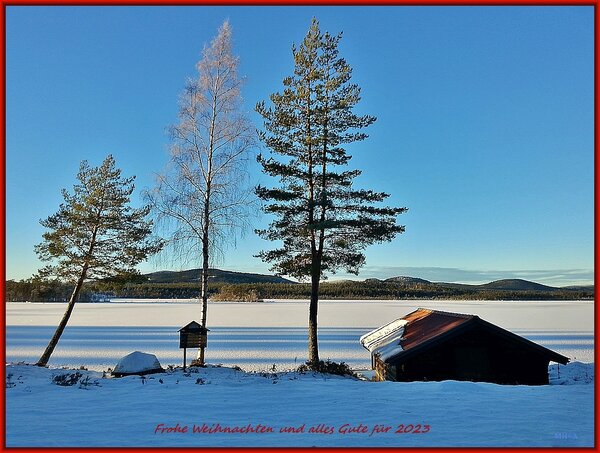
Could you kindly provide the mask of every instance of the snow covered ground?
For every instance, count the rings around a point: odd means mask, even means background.
[[[200,316],[197,303],[103,303],[78,305],[50,363],[50,370],[24,365],[6,365],[6,446],[389,446],[592,446],[594,429],[593,302],[508,302],[348,301],[322,302],[319,313],[321,357],[349,363],[353,368],[368,368],[369,356],[357,341],[362,334],[420,307],[474,314],[570,357],[575,363],[549,368],[552,385],[531,387],[453,381],[418,383],[373,382],[311,374],[281,373],[305,361],[307,302],[275,301],[260,303],[210,303],[209,310],[210,331],[207,361],[227,365],[184,374],[181,370],[139,378],[102,378],[102,370],[115,366],[119,358],[135,350],[156,354],[162,366],[181,363],[177,329]],[[42,352],[64,310],[65,304],[7,303],[6,362],[34,362]],[[52,382],[55,376],[78,372],[58,369],[63,364],[77,369],[81,364],[92,371],[81,371],[74,386],[61,386]],[[209,432],[221,429],[255,430],[260,423],[264,432]],[[276,363],[276,375],[257,372],[271,368]],[[249,373],[226,367],[238,364]],[[296,428],[299,432],[279,432],[285,428]],[[349,426],[360,432],[345,432]]]
[[[71,386],[60,386],[52,383],[53,377],[76,371],[42,369],[32,366],[8,366],[6,446],[111,446],[362,446],[366,447],[455,446],[593,446],[593,385],[503,386],[493,384],[449,381],[420,383],[369,382],[322,375],[287,373],[272,375],[240,372],[229,368],[208,368],[184,375],[182,371],[138,377],[103,379],[101,373],[81,371],[79,382]],[[249,431],[264,428],[265,432],[219,432],[217,425],[223,430]],[[345,432],[348,427],[359,428],[359,432]],[[291,427],[301,432],[280,432]],[[592,367],[587,365],[587,373],[593,373]],[[161,429],[179,427],[179,431]],[[564,376],[570,365],[562,369]]]

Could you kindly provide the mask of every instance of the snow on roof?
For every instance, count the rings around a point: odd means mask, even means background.
[[[360,337],[360,341],[363,346],[371,352],[376,348],[384,344],[387,344],[394,339],[400,340],[404,331],[404,326],[409,322],[406,320],[402,318],[393,321]]]
[[[407,350],[415,343],[414,332],[409,330],[408,324],[414,324],[419,325],[422,320],[432,315],[438,320],[442,320],[446,324],[453,325],[458,322],[461,323],[473,317],[472,315],[467,315],[443,312],[427,309],[420,308],[412,312],[402,318],[397,319],[360,337],[360,343],[374,355],[378,355],[383,361],[392,357],[405,350],[401,344],[403,341]],[[437,335],[444,331],[438,323],[435,325],[428,325],[424,326],[428,334],[427,338]],[[418,336],[417,342],[422,341],[424,338],[422,330]]]
[[[404,333],[404,329],[403,327],[395,333],[392,337],[388,337],[385,342],[382,342],[378,344],[375,351],[379,356],[381,360],[385,360],[396,355],[402,351],[401,341]]]

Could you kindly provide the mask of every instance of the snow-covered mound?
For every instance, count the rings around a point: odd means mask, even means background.
[[[120,359],[112,374],[117,377],[129,375],[142,375],[161,372],[165,372],[160,364],[156,356],[152,354],[144,353],[139,351],[135,351]]]
[[[571,362],[566,365],[552,364],[549,367],[549,381],[551,385],[564,385],[587,384],[592,384],[594,380],[594,363]]]

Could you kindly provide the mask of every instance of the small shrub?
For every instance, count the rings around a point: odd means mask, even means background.
[[[6,378],[6,388],[12,388],[16,386],[16,383],[12,381],[13,374],[11,373],[9,373]]]
[[[86,389],[86,390],[93,386],[100,386],[99,382],[96,380],[90,380],[90,376],[86,376],[85,378],[80,380],[79,383],[79,388],[82,389]]]
[[[205,384],[205,380],[201,378],[197,378],[195,383],[199,385],[201,385]]]
[[[82,374],[78,372],[73,373],[69,373],[61,374],[57,375],[52,378],[52,383],[61,386],[72,386],[78,383],[79,380],[82,376]]]
[[[244,287],[237,285],[223,285],[218,293],[212,296],[210,300],[217,301],[244,302],[262,302],[262,298],[260,297],[256,289],[248,289]]]
[[[302,374],[311,371],[322,373],[344,376],[348,376],[357,377],[353,370],[344,362],[339,363],[333,362],[329,359],[326,361],[322,361],[322,360],[317,363],[308,362],[298,367],[297,371]]]

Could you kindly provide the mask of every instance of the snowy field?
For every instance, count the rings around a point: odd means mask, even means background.
[[[369,352],[359,344],[359,337],[370,330],[403,316],[419,307],[473,314],[543,345],[576,361],[593,362],[593,302],[529,302],[375,301],[322,301],[319,310],[319,344],[321,358],[347,362],[354,369],[369,368]],[[201,321],[199,303],[101,303],[77,305],[59,344],[50,361],[51,366],[81,366],[100,371],[114,367],[119,358],[135,350],[154,353],[163,365],[182,363],[182,351],[178,349],[178,329],[193,320]],[[243,370],[256,371],[271,369],[274,363],[277,370],[294,368],[306,361],[308,303],[296,301],[272,301],[260,303],[209,303],[208,315],[210,331],[206,355],[208,363],[240,366]],[[8,303],[6,310],[6,360],[10,362],[35,362],[44,350],[67,306],[60,303]],[[194,353],[188,350],[188,359]]]
[[[183,374],[181,370],[150,377],[103,378],[101,370],[114,367],[119,358],[135,350],[156,354],[163,366],[181,363],[177,329],[200,316],[198,304],[180,301],[176,303],[103,303],[78,305],[47,369],[20,365],[7,365],[6,428],[7,446],[360,446],[364,447],[455,446],[593,446],[594,421],[593,302],[323,301],[319,312],[321,357],[346,362],[357,369],[369,367],[369,354],[357,343],[360,335],[419,307],[474,314],[572,358],[573,364],[550,367],[550,386],[501,386],[493,384],[449,381],[417,383],[372,382],[319,375],[281,372],[305,362],[307,302],[275,301],[260,303],[210,303],[208,363],[225,365]],[[39,357],[65,309],[65,304],[10,303],[6,305],[6,362],[35,362]],[[83,366],[87,368],[74,386],[53,385],[52,377],[69,372],[58,368]],[[57,407],[82,416],[57,415]],[[237,364],[249,373],[228,368]],[[258,373],[274,368],[277,374]],[[300,432],[280,432],[291,427]],[[221,430],[251,431],[245,432],[214,432]]]

